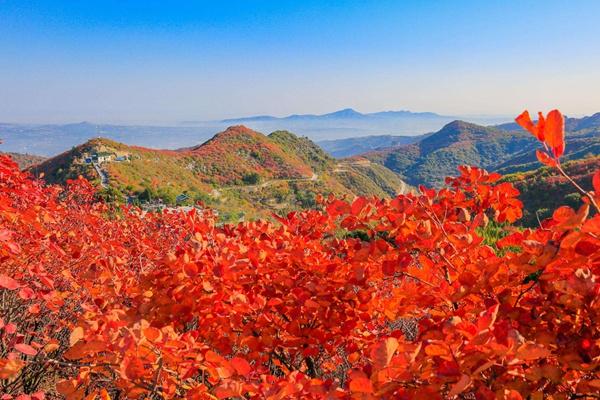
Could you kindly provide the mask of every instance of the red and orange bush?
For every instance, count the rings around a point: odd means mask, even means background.
[[[482,232],[490,221],[510,224],[522,215],[517,191],[508,183],[498,183],[500,176],[467,166],[440,191],[422,188],[419,195],[403,195],[391,200],[358,198],[351,202],[331,198],[322,200],[320,209],[291,214],[275,223],[259,221],[219,226],[211,213],[145,213],[133,208],[118,209],[93,201],[93,188],[84,180],[71,182],[66,189],[44,185],[21,172],[6,156],[0,159],[0,385],[3,399],[20,398],[116,399],[315,398],[454,398],[596,398],[600,389],[600,215],[587,215],[600,202],[600,172],[594,176],[594,187],[579,210],[561,207],[538,229],[512,230],[492,247],[484,243]],[[522,116],[517,119],[547,144],[548,153],[540,157],[544,163],[560,166],[562,117],[559,113],[546,118],[546,128]]]

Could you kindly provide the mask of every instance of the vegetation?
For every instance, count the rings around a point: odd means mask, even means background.
[[[20,169],[25,169],[32,166],[37,164],[45,160],[45,157],[29,154],[15,153],[11,152],[7,153],[0,152],[0,155],[9,155],[17,164]]]
[[[567,178],[561,175],[555,168],[546,166],[533,171],[505,175],[503,179],[507,182],[511,182],[521,193],[520,198],[524,205],[524,215],[520,223],[526,226],[538,226],[539,222],[551,216],[551,212],[560,206],[565,205],[575,208],[580,204],[582,196]],[[592,174],[600,168],[600,156],[594,156],[585,159],[566,162],[562,166],[569,176],[581,187],[585,190],[592,190]]]
[[[574,186],[583,199],[578,208],[560,207],[538,228],[518,229],[511,226],[522,214],[518,191],[498,174],[471,167],[461,167],[459,177],[448,179],[445,190],[426,189],[388,199],[358,197],[351,201],[317,197],[318,209],[291,213],[272,222],[262,220],[218,225],[211,211],[147,213],[97,201],[93,186],[82,178],[67,183],[67,187],[47,186],[23,172],[8,157],[0,157],[0,386],[4,399],[103,399],[337,399],[442,398],[509,399],[596,399],[600,388],[600,214],[589,216],[600,204],[600,170],[591,177],[591,191]],[[518,120],[544,144],[538,159],[569,180],[560,158],[564,152],[563,117],[553,110],[541,125],[522,115]]]
[[[507,174],[536,169],[540,165],[535,156],[534,150],[536,146],[535,140],[516,124],[508,124],[495,127],[486,127],[460,121],[454,121],[435,133],[414,144],[393,147],[370,152],[364,156],[389,168],[402,176],[407,183],[415,186],[420,184],[437,187],[443,186],[445,177],[453,175],[459,165],[474,165]],[[569,147],[564,159],[580,159],[590,154],[595,155],[600,154],[600,113],[593,116],[579,119],[573,118],[567,119],[567,134],[569,138]]]
[[[284,131],[278,131],[266,136],[241,126],[236,126],[218,134],[211,140],[199,146],[175,151],[156,150],[130,146],[105,139],[95,139],[30,169],[36,175],[43,173],[49,183],[63,183],[82,175],[96,184],[101,184],[93,165],[80,163],[84,154],[98,154],[102,152],[128,155],[127,160],[120,162],[104,162],[99,166],[109,177],[109,189],[103,189],[105,199],[122,202],[129,201],[138,204],[161,202],[168,205],[194,204],[195,199],[216,210],[223,221],[231,221],[234,216],[242,215],[246,218],[268,217],[274,212],[281,214],[313,206],[317,195],[357,196],[370,193],[382,197],[393,196],[405,186],[396,174],[380,166],[348,167],[355,178],[350,179],[343,173],[336,173],[337,162],[307,138],[301,138]],[[177,203],[177,198],[185,193],[188,200]]]

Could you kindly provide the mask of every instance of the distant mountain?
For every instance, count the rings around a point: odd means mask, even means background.
[[[365,153],[364,157],[379,163],[400,174],[411,185],[423,184],[438,187],[443,185],[445,176],[455,176],[457,166],[467,164],[507,173],[534,169],[540,166],[535,156],[535,149],[539,147],[536,139],[515,124],[506,124],[494,126],[483,126],[462,121],[453,121],[438,131],[416,143],[385,148]],[[600,155],[600,125],[597,125],[600,115],[596,113],[594,116],[577,119],[571,118],[566,122],[567,140],[565,160],[581,158],[590,155]]]
[[[351,108],[347,108],[333,112],[319,115],[313,114],[295,114],[283,117],[279,117],[264,115],[230,119],[219,121],[228,124],[243,124],[259,131],[290,130],[307,136],[314,140],[331,140],[343,138],[360,137],[375,135],[380,135],[384,133],[396,136],[400,135],[415,136],[436,130],[456,118],[429,112],[388,111],[369,113],[361,113]]]
[[[331,155],[338,158],[348,157],[364,153],[373,150],[390,147],[415,143],[430,135],[429,133],[424,135],[412,136],[378,135],[362,137],[351,138],[332,140],[326,140],[317,142],[318,145]]]
[[[267,115],[261,115],[217,121],[201,121],[187,120],[172,126],[156,126],[134,125],[99,124],[84,122],[69,124],[20,124],[0,123],[0,138],[4,142],[0,147],[0,151],[37,154],[48,156],[56,155],[93,138],[102,137],[127,144],[161,149],[175,149],[183,147],[189,147],[207,140],[216,132],[224,130],[229,126],[243,124],[258,132],[269,132],[284,130],[295,132],[316,141],[376,135],[413,136],[436,131],[456,118],[428,112],[390,111],[364,113],[349,108],[321,115],[305,114],[296,114],[281,118]],[[495,123],[498,119],[486,117],[474,117],[468,121],[483,123]]]
[[[11,152],[7,153],[0,152],[0,155],[8,155],[18,164],[20,169],[25,169],[29,167],[40,163],[45,160],[45,157],[34,155],[29,154],[15,153]]]
[[[387,111],[371,113],[361,113],[351,108],[346,108],[333,112],[319,115],[315,114],[294,114],[284,117],[278,117],[266,115],[244,117],[231,119],[227,119],[220,121],[226,123],[242,123],[250,121],[301,120],[319,120],[342,119],[361,119],[365,120],[374,119],[416,118],[451,119],[452,117],[443,116],[432,112],[412,112],[403,110],[399,111]]]
[[[520,222],[526,226],[536,226],[538,222],[551,216],[552,211],[563,205],[567,205],[576,209],[581,206],[581,195],[566,178],[562,177],[554,168],[542,167],[532,171],[520,172],[504,176],[504,181],[512,182],[521,193],[519,198],[524,203],[524,215]],[[582,159],[570,161],[563,163],[563,167],[569,176],[573,179],[585,190],[592,190],[592,178],[594,173],[600,169],[600,156],[596,155]]]
[[[127,145],[106,139],[94,139],[32,168],[34,174],[44,173],[47,181],[60,184],[73,177],[84,175],[100,186],[105,185],[104,194],[119,199],[129,196],[145,201],[159,198],[170,204],[176,203],[178,196],[189,202],[200,200],[219,211],[224,218],[267,216],[274,212],[285,212],[304,207],[314,206],[316,194],[359,195],[392,196],[409,188],[397,175],[386,168],[363,159],[335,160],[310,140],[285,131],[277,131],[267,136],[242,126],[233,126],[219,133],[203,144],[174,150],[157,150]],[[96,158],[100,173],[93,164]]]
[[[54,156],[93,138],[104,137],[120,142],[158,148],[175,148],[189,146],[209,139],[214,132],[222,129],[224,125],[199,125],[183,127],[110,125],[111,124],[95,124],[86,122],[71,124],[51,124],[41,125],[19,124],[0,124],[0,138],[3,142],[0,146],[0,151],[36,154],[44,156]]]

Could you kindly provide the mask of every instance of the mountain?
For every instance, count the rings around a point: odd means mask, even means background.
[[[333,112],[319,115],[313,114],[294,114],[284,117],[278,117],[266,115],[254,116],[222,120],[221,122],[232,123],[237,123],[251,121],[291,120],[303,120],[312,119],[316,120],[331,119],[367,119],[378,118],[382,119],[387,118],[442,118],[447,119],[452,117],[444,116],[430,112],[413,112],[404,110],[398,111],[386,111],[370,113],[361,113],[351,108],[346,108]]]
[[[191,146],[210,139],[215,132],[225,130],[228,126],[243,124],[254,130],[261,132],[271,132],[279,130],[292,131],[316,141],[368,136],[375,135],[414,136],[438,130],[443,126],[456,118],[428,112],[388,111],[369,113],[362,113],[350,108],[320,115],[308,114],[296,114],[285,117],[262,115],[216,121],[204,121],[186,120],[171,126],[102,124],[87,122],[80,122],[68,124],[26,124],[0,123],[0,140],[3,140],[2,151],[37,154],[45,156],[54,156],[93,138],[103,137],[126,144],[161,149],[174,149]],[[466,120],[481,123],[496,123],[498,118],[475,116]]]
[[[314,206],[317,194],[335,194],[339,196],[372,195],[382,197],[388,197],[410,189],[397,175],[386,168],[364,159],[335,160],[308,138],[300,137],[286,131],[276,131],[267,136],[243,126],[231,126],[200,145],[172,150],[159,150],[127,145],[107,139],[93,139],[30,169],[35,174],[44,173],[44,179],[53,183],[62,183],[81,174],[103,188],[102,195],[119,200],[126,196],[135,201],[146,202],[160,198],[167,204],[202,202],[218,211],[224,219],[237,219],[241,217],[269,216],[273,212],[283,213],[300,208]]]
[[[350,108],[346,108],[333,112],[319,115],[313,114],[295,114],[283,117],[279,117],[264,115],[230,119],[219,121],[228,124],[243,124],[260,131],[287,130],[297,132],[316,140],[325,140],[386,134],[393,135],[403,135],[414,136],[436,130],[454,119],[453,117],[445,116],[430,112],[388,111],[369,113],[362,113]]]
[[[538,226],[538,221],[550,217],[552,211],[565,204],[576,209],[581,206],[581,195],[571,183],[553,168],[542,167],[535,170],[505,175],[503,181],[512,182],[521,193],[519,197],[524,206],[524,214],[520,223],[526,226]],[[582,159],[564,162],[562,166],[566,173],[585,190],[592,190],[592,178],[594,173],[600,169],[600,156],[596,155]]]
[[[457,120],[448,124],[438,131],[413,144],[394,146],[365,153],[364,157],[385,166],[401,175],[406,182],[412,185],[424,184],[428,186],[438,187],[443,185],[445,177],[455,175],[457,166],[462,165],[472,165],[504,173],[534,169],[540,166],[535,155],[535,149],[539,148],[538,141],[515,124],[506,124],[494,126],[484,126]],[[582,158],[588,155],[600,155],[600,124],[596,125],[600,118],[599,113],[593,116],[577,119],[568,119],[566,124],[567,142],[565,160]]]
[[[45,158],[45,157],[29,154],[16,153],[10,152],[6,153],[0,152],[0,155],[7,155],[11,157],[18,165],[20,169],[25,169],[31,166],[41,163]]]
[[[338,158],[348,157],[364,153],[372,150],[401,145],[416,143],[429,135],[430,134],[411,136],[377,135],[361,137],[332,140],[326,140],[317,142],[318,145],[331,155]]]
[[[448,124],[437,132],[416,143],[404,145],[368,152],[363,156],[372,161],[377,162],[398,173],[410,184],[414,185],[423,184],[436,187],[443,185],[445,176],[454,176],[459,165],[467,164],[488,168],[493,167],[496,163],[509,159],[511,155],[527,147],[533,147],[536,143],[527,134],[508,132],[492,127],[487,127],[461,121],[455,121]]]

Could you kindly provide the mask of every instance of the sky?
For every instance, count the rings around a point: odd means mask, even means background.
[[[0,0],[0,122],[51,123],[85,121],[108,123],[172,123],[265,114],[324,113],[348,107],[367,112],[386,110],[430,111],[448,115],[514,115],[525,108],[536,111],[557,108],[570,115],[584,115],[600,111],[600,1],[523,1],[434,1],[383,0],[225,1],[92,1],[44,1]]]

